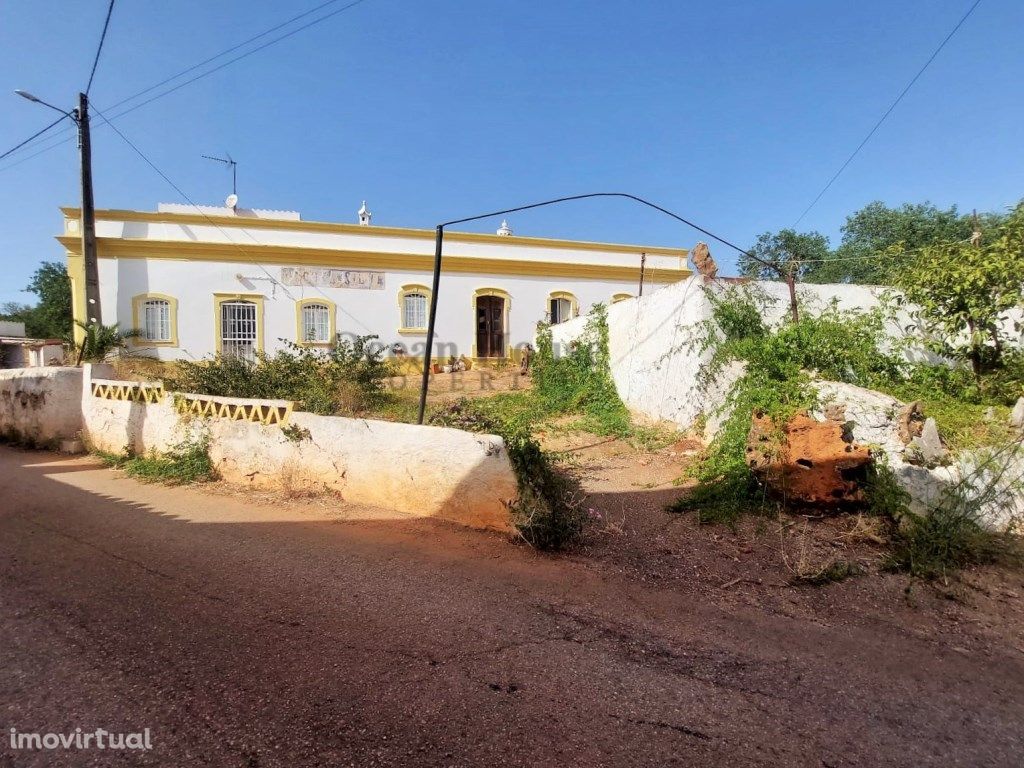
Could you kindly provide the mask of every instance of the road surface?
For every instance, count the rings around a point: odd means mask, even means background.
[[[325,503],[270,505],[211,490],[142,485],[86,460],[0,447],[0,765],[347,766],[602,766],[725,765],[878,766],[1020,766],[1024,757],[1024,656],[1015,648],[975,654],[957,651],[888,625],[832,625],[721,605],[713,595],[681,594],[566,558],[543,556],[503,539],[430,521],[376,518],[373,510],[334,511]],[[12,727],[19,732],[151,731],[151,751],[31,751],[12,749],[6,736]]]

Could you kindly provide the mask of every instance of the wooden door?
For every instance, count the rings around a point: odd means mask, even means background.
[[[504,299],[496,296],[481,296],[476,299],[477,345],[477,357],[505,357]]]

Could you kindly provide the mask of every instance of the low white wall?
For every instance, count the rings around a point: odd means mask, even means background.
[[[13,441],[42,446],[51,445],[61,440],[76,438],[82,427],[81,399],[83,372],[81,368],[67,367],[0,369],[0,437]]]
[[[507,504],[517,496],[517,483],[502,439],[496,436],[472,434],[461,430],[360,419],[323,416],[293,411],[286,427],[219,418],[184,417],[174,409],[172,392],[160,403],[142,403],[93,397],[88,377],[80,395],[85,437],[97,448],[116,453],[129,450],[139,454],[168,451],[183,441],[208,435],[210,456],[222,477],[229,482],[291,490],[329,490],[339,493],[345,500],[385,507],[418,516],[439,517],[475,527],[507,530],[511,528]]]

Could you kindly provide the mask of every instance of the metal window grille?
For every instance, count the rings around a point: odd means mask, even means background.
[[[254,303],[245,301],[233,301],[221,303],[221,351],[224,356],[231,356],[251,360],[255,358],[257,339],[257,308]]]
[[[165,300],[146,300],[143,305],[142,332],[145,339],[151,341],[171,341],[170,310],[170,303]]]
[[[410,293],[405,295],[403,305],[403,327],[408,328],[425,328],[427,324],[426,319],[426,296],[419,293]]]
[[[302,317],[303,341],[312,342],[329,342],[329,309],[326,305],[318,304],[308,304],[303,306]]]

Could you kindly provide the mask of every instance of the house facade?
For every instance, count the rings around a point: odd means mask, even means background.
[[[270,353],[291,343],[327,347],[335,338],[374,335],[395,354],[420,357],[424,354],[434,252],[434,231],[373,225],[364,203],[354,224],[303,221],[297,212],[161,204],[155,212],[97,210],[96,223],[102,322],[141,333],[131,344],[136,352],[160,359],[199,359],[219,354],[251,356],[260,351]],[[608,303],[636,295],[640,283],[642,255],[645,291],[688,277],[686,249],[596,243],[515,236],[505,221],[496,234],[446,232],[433,357],[463,356],[477,360],[509,358],[534,338],[537,321],[559,323],[585,312],[596,302]],[[76,319],[85,319],[85,278],[78,208],[63,208],[64,230],[57,240],[66,248]]]

